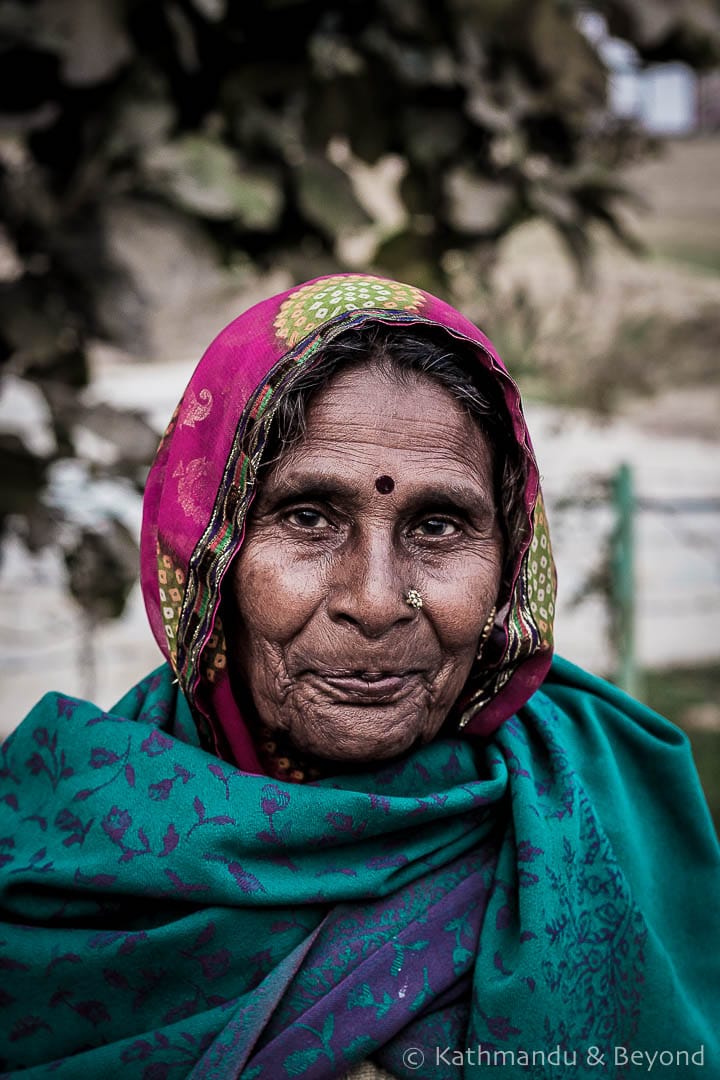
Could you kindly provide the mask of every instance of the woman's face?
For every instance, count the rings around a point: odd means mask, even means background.
[[[306,435],[286,452],[260,484],[243,545],[230,574],[236,614],[229,627],[230,662],[251,693],[258,714],[268,729],[286,731],[298,749],[329,759],[358,762],[389,758],[433,738],[461,691],[473,663],[481,631],[498,596],[504,549],[494,503],[492,450],[484,436],[448,391],[423,375],[412,378],[404,385],[372,365],[339,373],[309,402]],[[409,589],[421,593],[422,607],[417,611],[405,601]]]

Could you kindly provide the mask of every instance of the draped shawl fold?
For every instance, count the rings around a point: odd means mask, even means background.
[[[397,1077],[530,1077],[637,1076],[650,1070],[674,1077],[720,1075],[718,931],[720,864],[719,850],[683,734],[606,683],[550,656],[554,577],[536,470],[516,390],[486,339],[450,307],[408,286],[352,275],[319,280],[264,303],[231,324],[204,356],[164,439],[148,483],[143,538],[143,583],[150,621],[169,661],[108,711],[56,694],[46,696],[2,748],[0,770],[0,1070],[28,1077],[229,1078],[268,1080],[338,1078],[370,1057]],[[462,737],[445,737],[376,770],[293,785],[261,774],[250,732],[230,693],[218,607],[223,576],[239,545],[274,404],[327,337],[369,318],[398,323],[432,323],[476,346],[478,359],[502,385],[512,429],[527,458],[528,543],[518,554],[508,595],[493,632],[492,670],[473,672],[458,709],[469,719]]]

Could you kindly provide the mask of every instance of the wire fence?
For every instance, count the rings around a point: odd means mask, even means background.
[[[559,536],[558,552],[561,563],[567,546],[573,563],[570,594],[565,602],[576,608],[595,596],[605,608],[606,655],[609,659],[608,672],[625,690],[636,695],[640,688],[639,673],[644,657],[638,655],[638,640],[644,646],[641,652],[670,663],[720,656],[720,497],[690,494],[656,497],[638,494],[633,469],[622,463],[610,477],[593,481],[583,495],[565,495],[547,500],[555,520],[554,536]],[[573,529],[583,535],[592,534],[591,555],[584,555],[572,543]],[[648,650],[648,639],[664,632],[667,647],[659,647],[656,640]]]

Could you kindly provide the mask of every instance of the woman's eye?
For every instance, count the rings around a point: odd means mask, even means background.
[[[330,526],[327,518],[318,511],[308,508],[303,508],[290,511],[287,516],[291,524],[310,530],[316,529],[320,529]]]
[[[458,530],[458,526],[451,521],[445,519],[435,518],[429,518],[419,523],[414,531],[426,536],[435,537],[445,537],[455,534]]]

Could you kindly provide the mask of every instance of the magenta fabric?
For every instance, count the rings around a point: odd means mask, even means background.
[[[335,275],[311,281],[255,305],[221,331],[202,357],[163,438],[146,486],[141,545],[143,594],[153,635],[175,671],[207,747],[249,772],[262,772],[251,734],[232,693],[227,672],[224,638],[218,612],[223,578],[243,540],[245,518],[253,497],[253,479],[275,404],[326,341],[346,329],[372,320],[401,325],[430,323],[476,347],[478,363],[492,373],[502,390],[515,437],[527,461],[526,507],[531,534],[514,567],[514,590],[492,633],[493,670],[473,673],[459,707],[467,722],[467,735],[488,735],[530,698],[543,681],[551,663],[555,578],[535,459],[522,411],[519,392],[487,337],[452,306],[415,287],[367,275]]]

